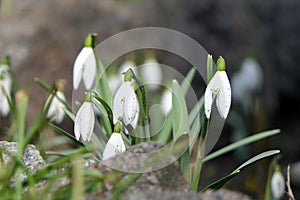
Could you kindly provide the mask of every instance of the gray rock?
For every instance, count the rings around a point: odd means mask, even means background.
[[[139,176],[130,186],[124,188],[124,191],[121,191],[120,198],[125,200],[154,199],[170,199],[174,200],[179,199],[195,199],[199,200],[206,199],[210,200],[217,199],[239,199],[246,200],[250,199],[248,196],[238,193],[226,190],[223,189],[215,192],[209,191],[202,193],[196,193],[192,192],[190,185],[185,179],[179,168],[177,161],[175,161],[167,166],[157,170],[144,173]],[[93,193],[86,196],[87,199],[110,199],[115,193],[115,186],[126,179],[129,179],[136,175],[131,173],[121,172],[108,167],[107,164],[112,164],[115,160],[119,159],[127,163],[133,163],[128,165],[126,169],[129,171],[134,171],[146,158],[147,153],[159,150],[163,146],[153,141],[152,143],[143,143],[133,146],[124,153],[103,163],[91,160],[85,161],[85,167],[94,169],[98,169],[103,173],[108,174],[108,179],[104,187]],[[135,154],[137,152],[146,154],[137,157]]]
[[[22,160],[25,166],[29,171],[30,173],[34,174],[38,170],[46,166],[46,162],[44,160],[41,156],[39,151],[38,151],[34,145],[29,145],[25,148]],[[0,159],[4,162],[0,162],[0,170],[1,170],[3,166],[2,164],[7,165],[10,163],[13,156],[16,156],[17,152],[17,143],[15,142],[0,141],[0,155],[2,159]],[[22,176],[24,181],[25,178],[26,180],[26,176],[24,173]]]
[[[248,196],[238,193],[222,189],[216,192],[209,191],[202,193],[194,193],[191,189],[180,170],[177,162],[175,161],[169,165],[160,169],[140,174],[141,175],[118,171],[107,166],[108,163],[112,162],[115,158],[111,158],[106,164],[91,159],[84,161],[84,168],[100,170],[102,174],[105,174],[105,185],[97,191],[87,194],[86,195],[86,199],[110,199],[115,197],[115,187],[121,182],[134,176],[134,179],[128,187],[124,187],[120,192],[120,198],[125,200],[156,199],[170,199],[174,200],[189,199],[201,200],[228,199],[239,199],[246,200],[250,199]],[[128,164],[127,168],[130,172],[138,168],[145,159],[147,159],[147,153],[156,151],[162,148],[161,144],[154,142],[150,143],[142,143],[132,147],[118,157],[116,157],[124,161]],[[24,151],[23,160],[24,164],[32,174],[38,170],[46,166],[46,163],[41,156],[39,152],[34,145],[28,145]],[[0,154],[2,157],[3,163],[7,165],[11,161],[11,157],[16,155],[17,151],[17,143],[13,142],[0,141]],[[67,177],[63,177],[55,189],[63,188],[71,183],[71,180]],[[144,153],[144,156],[136,156],[136,153]],[[71,167],[71,165],[65,165],[65,168]],[[23,176],[24,180],[26,177],[24,174]],[[57,190],[53,190],[54,193]]]

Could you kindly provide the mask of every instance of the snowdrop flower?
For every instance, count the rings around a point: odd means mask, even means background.
[[[58,124],[61,123],[64,118],[65,114],[64,110],[65,106],[61,101],[64,101],[65,103],[66,99],[64,93],[61,91],[57,91],[55,96],[53,97],[53,94],[49,96],[48,100],[46,101],[50,101],[50,99],[53,98],[49,108],[47,115],[48,119],[50,116],[51,120]]]
[[[96,72],[97,68],[96,59],[93,48],[94,48],[94,42],[96,35],[97,34],[90,34],[86,37],[84,46],[80,53],[78,55],[75,61],[73,68],[73,86],[75,90],[77,90],[82,79],[84,84],[86,90],[90,90],[92,87],[96,76]]]
[[[9,113],[10,112],[9,101],[12,88],[12,78],[10,72],[9,62],[9,58],[7,57],[6,56],[3,60],[1,65],[0,66],[0,114],[4,117],[6,117]],[[8,95],[8,100],[6,95]]]
[[[108,159],[125,151],[126,151],[126,148],[120,132],[120,122],[117,122],[114,128],[114,131],[108,141],[104,149],[103,154],[103,160],[107,160]]]
[[[231,87],[227,75],[225,71],[225,61],[221,56],[217,61],[217,71],[213,77],[208,84],[205,93],[205,103],[204,101],[205,111],[206,116],[209,120],[210,117],[212,104],[213,102],[213,95],[217,95],[216,99],[216,103],[218,110],[219,113],[222,118],[226,119],[229,112],[230,107],[231,103]]]
[[[233,76],[232,81],[233,98],[239,101],[242,101],[249,94],[257,91],[261,89],[263,81],[263,73],[261,68],[257,62],[253,59],[252,58],[248,58],[243,61],[243,62],[241,66],[241,70]]]
[[[161,104],[163,112],[165,115],[166,117],[171,110],[172,108],[172,92],[168,89],[166,89],[163,93],[161,99]]]
[[[103,154],[103,160],[107,160],[108,159],[125,151],[126,151],[125,145],[121,135],[121,133],[117,133],[113,132],[111,136],[106,145]]]
[[[148,84],[148,88],[151,90],[155,90],[159,88],[163,80],[163,76],[162,71],[160,67],[160,65],[154,57],[151,57],[147,58],[141,69],[141,74],[145,83]]]
[[[81,106],[76,114],[75,121],[74,130],[76,139],[79,140],[79,139],[81,135],[82,140],[85,141],[90,141],[93,132],[95,120],[95,115],[93,109],[93,105],[91,101],[91,97],[88,93],[85,101]]]
[[[131,81],[124,81],[116,93],[114,98],[113,101],[113,121],[115,124],[118,120],[122,120],[126,126],[131,125],[134,129],[137,125],[139,113],[139,105],[138,100],[133,87],[133,82]]]
[[[285,181],[283,176],[281,172],[279,171],[275,171],[273,175],[271,181],[271,190],[272,194],[275,199],[280,199],[283,195],[285,192]]]

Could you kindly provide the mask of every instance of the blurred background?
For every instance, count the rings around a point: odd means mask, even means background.
[[[100,42],[113,35],[126,30],[139,27],[150,26],[164,27],[179,31],[191,37],[200,43],[216,59],[220,54],[226,59],[228,75],[233,83],[233,107],[222,136],[216,147],[220,147],[239,138],[264,130],[278,128],[282,130],[281,134],[245,148],[211,162],[209,166],[205,166],[203,173],[203,186],[208,182],[226,174],[250,155],[273,148],[278,148],[282,151],[280,163],[284,171],[288,163],[297,163],[300,159],[300,91],[298,87],[300,83],[300,0],[268,0],[262,1],[256,0],[238,1],[230,0],[226,1],[194,0],[147,0],[142,1],[134,0],[121,1],[103,0],[92,0],[88,1],[70,0],[61,1],[57,0],[40,1],[36,0],[0,0],[0,57],[8,53],[11,55],[13,69],[16,75],[18,87],[26,90],[30,96],[30,107],[28,113],[28,124],[32,121],[39,111],[48,94],[33,81],[36,76],[50,84],[60,78],[67,79],[65,93],[68,101],[71,102],[72,92],[72,69],[74,60],[82,47],[82,42],[87,34],[91,32],[98,32],[98,41]],[[225,187],[244,192],[255,197],[261,196],[264,191],[269,160],[258,162],[228,184]],[[175,66],[184,73],[188,70],[188,66],[181,62],[177,63],[164,53],[157,56],[160,63]],[[299,182],[300,170],[294,164],[293,186],[297,196],[300,186]],[[71,120],[65,119],[62,125],[65,129],[72,132],[73,124]],[[1,130],[5,130],[6,123],[5,119],[0,119]],[[197,89],[202,80],[195,80],[192,85]]]

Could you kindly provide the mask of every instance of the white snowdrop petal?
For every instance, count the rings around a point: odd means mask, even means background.
[[[213,98],[213,93],[217,95],[216,99],[216,103],[218,111],[221,117],[225,119],[227,118],[230,109],[231,103],[231,87],[227,75],[225,71],[217,71],[207,86],[205,93],[205,104],[204,102],[205,109],[205,113],[207,118],[210,118],[212,104]]]
[[[125,83],[124,81],[116,93],[113,100],[113,120],[115,124],[119,119],[120,117],[123,118],[124,111],[124,107],[125,99],[128,93],[132,93],[131,92],[133,89],[131,85],[131,82],[127,81]]]
[[[205,92],[204,100],[204,104],[205,114],[208,119],[210,118],[213,100],[212,95],[213,97],[214,91],[214,87],[213,89],[214,83],[214,77],[213,77],[207,86]]]
[[[78,116],[77,118],[77,114],[75,118],[74,129],[75,137],[78,141],[80,137],[80,131],[79,120],[80,120]]]
[[[55,97],[54,96],[50,105],[46,116],[49,118],[50,117],[51,117],[55,115],[56,105],[54,101],[55,101]],[[53,95],[50,95],[47,100],[47,102],[51,100],[49,99],[51,99]]]
[[[55,118],[56,123],[61,123],[65,116],[65,110],[64,112],[65,105],[60,101],[64,101],[65,103],[66,99],[64,93],[60,91],[57,91],[57,94],[56,94],[59,99],[56,98],[57,102],[57,109],[56,120]]]
[[[1,110],[1,114],[4,118],[5,117],[9,114],[10,110],[9,104],[7,98],[4,97],[2,100],[1,105],[0,103],[1,108],[0,112]]]
[[[60,123],[61,123],[65,115],[64,108],[65,107],[63,103],[59,100],[66,101],[65,97],[62,91],[57,91],[56,96],[54,96],[50,105],[47,115],[47,117],[52,117],[52,119],[50,120],[54,121],[59,124]],[[51,95],[50,95],[47,101],[50,101],[50,98],[53,96]]]
[[[231,90],[230,83],[228,79],[227,75],[225,71],[219,71],[216,73],[215,86],[216,88],[217,86],[219,90],[219,94],[217,96],[216,102],[219,114],[220,114],[222,118],[226,119],[230,109],[231,101]]]
[[[120,133],[113,133],[107,143],[104,149],[103,156],[103,160],[106,160],[112,157],[125,151],[126,151],[126,148],[124,142]]]
[[[161,99],[161,104],[163,112],[165,115],[166,117],[171,110],[172,108],[172,92],[168,89],[166,89],[163,93]]]
[[[80,136],[82,137],[83,141],[89,141],[92,135],[94,127],[95,119],[94,113],[93,111],[93,107],[91,102],[84,102],[77,112],[75,119],[75,125],[74,129],[76,138],[78,140]]]
[[[82,78],[82,74],[84,69],[84,65],[87,59],[93,50],[92,48],[88,47],[84,47],[80,52],[76,58],[74,63],[73,70],[73,85],[74,89],[78,89],[79,84]]]
[[[146,86],[151,90],[155,90],[159,88],[162,83],[163,78],[162,71],[160,65],[156,60],[157,59],[150,58],[148,59],[147,59],[143,65],[141,70],[144,83],[148,85]]]
[[[283,195],[285,191],[285,181],[283,175],[279,172],[275,172],[272,177],[271,182],[271,190],[274,198],[275,197],[276,199],[280,199]]]
[[[115,124],[119,119],[123,121],[125,125],[130,125],[134,128],[136,128],[138,120],[139,110],[139,105],[138,100],[131,82],[130,81],[126,81],[122,83],[122,84],[115,95],[113,102],[113,115],[114,119],[113,120]]]
[[[59,107],[56,111],[55,122],[58,124],[60,124],[63,120],[65,116],[65,114],[64,109],[60,107],[60,109]]]
[[[9,114],[10,110],[9,103],[6,95],[8,95],[9,100],[11,97],[10,98],[12,83],[11,77],[9,73],[6,69],[5,66],[7,65],[2,65],[3,67],[1,73],[3,79],[1,80],[0,81],[0,96],[1,100],[0,104],[1,108],[0,107],[1,114],[4,118],[5,117]]]
[[[132,87],[132,91],[129,93],[127,93],[127,95],[125,99],[124,106],[124,112],[123,116],[124,116],[123,120],[125,124],[126,125],[130,124],[135,120],[133,119],[138,118],[138,109],[139,105],[138,102],[137,97]]]
[[[90,52],[86,59],[84,63],[83,75],[82,79],[83,78],[84,85],[87,90],[89,90],[91,89],[93,85],[95,80],[97,67],[96,62],[96,60],[93,49],[92,48],[88,48],[88,49]]]

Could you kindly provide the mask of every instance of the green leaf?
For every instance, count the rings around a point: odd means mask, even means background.
[[[47,125],[51,127],[56,131],[59,133],[60,133],[67,137],[76,143],[80,146],[84,146],[84,144],[80,141],[77,140],[74,136],[69,133],[65,131],[59,127],[50,122],[47,122]]]
[[[251,164],[259,160],[279,153],[281,152],[278,150],[269,150],[271,151],[267,151],[255,156],[248,160],[233,171],[233,172],[219,180],[208,186],[203,190],[211,189],[216,190],[217,190],[221,188],[227,182],[239,173],[242,169]]]
[[[181,85],[182,91],[184,96],[186,96],[187,93],[189,88],[191,85],[193,79],[195,75],[196,70],[194,69],[196,68],[191,68],[190,70],[183,81]]]
[[[173,128],[173,140],[177,140],[181,135],[186,134],[189,132],[188,113],[184,94],[181,87],[176,80],[173,80],[172,85],[172,108]]]
[[[154,140],[161,142],[162,144],[166,144],[169,140],[170,139],[170,135],[172,128],[172,124],[173,120],[172,115],[172,111],[170,111],[165,120],[164,126],[163,127],[161,131],[155,136],[154,135]],[[184,97],[187,93],[192,81],[194,77],[196,72],[195,68],[192,68],[188,73],[185,78],[181,84],[181,89]],[[196,109],[194,109],[194,120],[197,114]],[[193,134],[195,130],[195,128],[194,127]]]
[[[197,117],[193,124],[192,125],[192,126],[189,133],[191,141],[191,145],[189,146],[191,146],[190,150],[190,154],[191,154],[195,143],[198,137],[198,135],[201,129],[201,127],[199,115],[197,115]]]
[[[203,191],[208,190],[206,189],[218,190],[223,187],[225,183],[226,183],[238,174],[239,174],[240,171],[235,171],[230,174],[217,181],[206,187]]]
[[[280,150],[269,150],[271,151],[267,151],[255,156],[255,157],[252,158],[247,161],[238,167],[235,171],[242,170],[242,169],[256,161],[264,158],[267,157],[280,153]]]
[[[167,144],[170,138],[172,127],[172,111],[170,111],[166,118],[165,122],[161,131],[156,135],[155,135],[153,139],[156,141],[158,141],[165,145],[166,144]]]
[[[99,74],[98,81],[96,88],[96,90],[100,97],[105,100],[105,101],[111,108],[112,102],[112,93],[110,88],[108,84],[108,79],[103,65],[101,61],[97,59],[96,58],[97,62],[98,70],[97,74]],[[95,55],[97,55],[96,52]]]
[[[28,103],[28,95],[24,92],[26,91],[19,90],[16,94],[17,115],[18,129],[18,134],[17,141],[18,143],[17,152],[18,159],[21,159],[23,155],[24,145],[25,123],[26,125],[26,114]]]
[[[203,106],[204,102],[204,97],[203,95],[200,99],[195,105],[191,111],[188,118],[189,124],[191,126],[196,118],[199,114],[200,110]]]
[[[217,151],[206,156],[203,160],[203,162],[206,162],[215,158],[226,153],[236,149],[247,144],[260,140],[264,138],[272,136],[276,134],[280,133],[280,129],[274,129],[276,130],[271,130],[259,133],[248,137],[231,144]]]
[[[207,60],[207,83],[209,83],[209,82],[212,78],[214,74],[213,66],[213,62],[212,55],[208,55]]]

